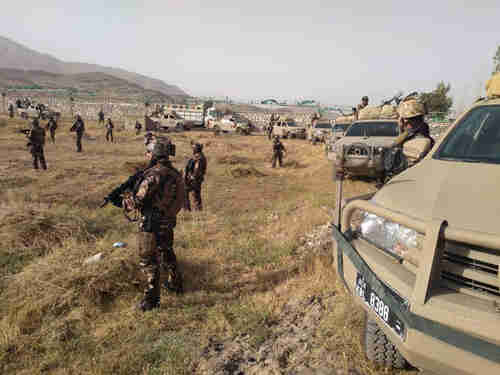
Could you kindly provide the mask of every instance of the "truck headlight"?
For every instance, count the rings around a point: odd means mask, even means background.
[[[403,258],[408,248],[417,248],[418,246],[417,232],[414,230],[371,213],[365,212],[360,227],[361,236],[374,244],[374,245]]]

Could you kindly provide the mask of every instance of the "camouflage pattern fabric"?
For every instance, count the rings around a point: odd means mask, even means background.
[[[112,122],[111,121],[108,121],[107,125],[106,123],[106,135],[105,137],[107,142],[109,141],[113,143],[114,142],[113,133],[114,126]]]
[[[193,171],[188,173],[186,177],[186,197],[185,208],[190,211],[191,209],[191,200],[193,200],[193,205],[195,210],[201,211],[203,207],[202,202],[201,191],[202,185],[206,171],[207,165],[206,157],[204,156],[203,152],[199,152],[194,154],[193,158],[194,162],[194,166]]]
[[[162,160],[152,167],[146,170],[143,178],[133,199],[133,207],[141,211],[141,218],[139,225],[138,243],[142,269],[145,276],[145,284],[143,306],[156,307],[160,300],[160,288],[161,267],[165,270],[168,277],[167,286],[178,293],[182,292],[182,278],[178,269],[175,254],[173,248],[173,231],[176,221],[176,216],[184,204],[184,185],[181,175],[171,164],[168,160]],[[146,210],[151,210],[153,213],[151,217],[151,227],[146,226]]]
[[[272,164],[272,168],[275,168],[277,162],[279,163],[279,167],[282,167],[283,152],[286,151],[286,150],[282,143],[278,140],[274,142],[273,143],[273,149]]]
[[[33,165],[34,169],[39,169],[39,161],[41,166],[43,170],[47,169],[46,163],[44,155],[44,149],[43,149],[45,142],[45,130],[37,125],[38,126],[34,126],[30,133],[28,138],[29,142],[30,153],[32,154]]]
[[[70,130],[71,131],[75,131],[76,133],[76,142],[77,152],[82,152],[82,143],[81,141],[84,133],[85,127],[83,120],[79,117],[75,122]]]

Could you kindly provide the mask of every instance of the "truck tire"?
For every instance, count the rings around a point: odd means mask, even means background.
[[[366,355],[368,359],[386,368],[403,369],[409,366],[406,360],[378,326],[375,320],[371,319],[366,313],[365,320],[365,329],[364,342]]]

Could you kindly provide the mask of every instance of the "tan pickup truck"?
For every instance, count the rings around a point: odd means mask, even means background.
[[[435,374],[500,374],[500,203],[499,194],[500,172],[500,92],[497,97],[478,101],[452,125],[429,153],[418,163],[396,176],[376,193],[343,201],[337,205],[339,212],[336,225],[332,227],[334,238],[334,257],[338,275],[355,300],[366,312],[365,347],[368,358],[384,366],[402,368],[409,364]],[[413,147],[410,154],[414,155],[416,140],[406,143],[404,152]],[[339,179],[339,201],[342,191]]]

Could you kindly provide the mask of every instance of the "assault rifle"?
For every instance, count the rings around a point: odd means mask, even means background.
[[[31,130],[32,129],[19,129],[18,132],[26,135],[27,137],[30,134]]]
[[[186,165],[184,172],[184,181],[186,186],[188,186],[192,183],[191,182],[188,177],[190,174],[194,172],[195,163],[194,159],[189,159]]]
[[[118,208],[122,208],[122,195],[127,191],[134,191],[143,179],[144,177],[144,172],[145,171],[141,170],[128,178],[125,182],[120,185],[113,190],[105,197],[103,202],[100,206],[100,209],[104,207],[109,203],[111,203]]]

